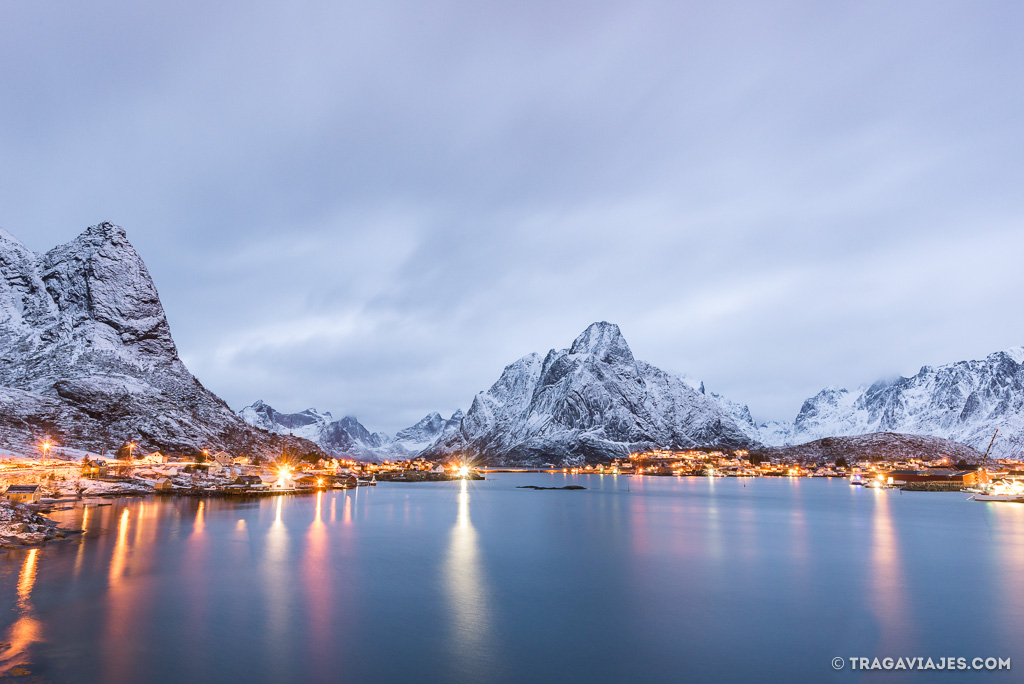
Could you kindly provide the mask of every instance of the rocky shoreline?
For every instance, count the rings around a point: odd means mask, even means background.
[[[83,530],[69,530],[60,528],[56,522],[38,512],[27,504],[13,504],[3,498],[0,502],[0,548],[20,548],[43,545],[48,542],[63,540],[70,536],[80,534]]]

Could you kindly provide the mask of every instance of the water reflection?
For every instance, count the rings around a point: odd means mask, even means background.
[[[79,543],[74,566],[73,576],[77,578],[80,573],[85,549],[85,544],[81,539]],[[87,532],[88,530],[89,518],[90,510],[88,506],[83,507],[83,514],[80,529]]]
[[[130,512],[128,508],[124,508],[120,517],[117,536],[109,570],[109,583],[111,587],[115,586],[123,575],[124,571],[127,553],[127,536]]]
[[[204,518],[204,511],[205,503],[204,501],[200,501],[197,508],[195,520],[193,526],[193,532],[196,534],[202,534],[205,525]]]
[[[9,628],[5,636],[6,644],[2,645],[0,652],[0,676],[5,676],[18,666],[28,654],[28,650],[31,645],[42,640],[42,632],[41,625],[35,617],[30,595],[36,581],[38,549],[31,549],[26,555],[19,575],[16,607],[19,617]]]
[[[445,576],[452,617],[452,627],[455,640],[452,646],[457,659],[456,664],[467,681],[485,681],[490,671],[492,658],[488,645],[491,621],[487,599],[487,591],[481,566],[477,535],[470,518],[468,480],[462,480],[458,500],[458,513],[456,523],[452,530],[445,568]]]
[[[277,496],[275,503],[275,517],[267,532],[264,557],[262,564],[264,602],[267,608],[267,642],[273,652],[270,661],[278,667],[283,667],[287,660],[288,648],[290,594],[294,579],[291,575],[288,548],[289,542],[287,528],[283,521],[283,496]],[[274,672],[274,679],[281,680],[287,679],[285,671]]]
[[[323,653],[331,648],[331,622],[333,599],[331,591],[329,547],[327,527],[321,518],[323,491],[316,493],[315,516],[308,529],[302,566],[305,589],[310,640],[313,653]],[[322,659],[317,659],[311,664],[317,671],[316,679],[330,679],[330,671],[320,671],[325,664]]]
[[[1001,594],[1003,599],[1000,603],[1003,623],[1013,628],[1011,633],[1017,633],[1024,628],[1024,587],[1020,580],[1024,573],[1024,506],[1014,503],[987,503],[983,514],[990,518],[990,526],[994,520],[997,535],[989,547],[993,559],[993,563],[999,570]]]
[[[812,554],[810,548],[808,522],[805,516],[803,500],[800,491],[800,478],[790,478],[793,485],[792,496],[792,509],[790,515],[790,538],[792,546],[791,555],[794,564],[799,570],[799,581],[805,583],[810,581]]]
[[[875,507],[873,518],[873,528],[871,561],[873,586],[869,586],[870,602],[880,626],[880,644],[905,643],[909,636],[910,624],[905,596],[905,581],[898,544],[890,509],[890,493],[882,489],[874,489]]]

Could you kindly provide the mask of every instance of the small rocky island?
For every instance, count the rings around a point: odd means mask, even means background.
[[[521,489],[544,490],[585,490],[586,487],[575,485],[569,485],[561,487],[547,487],[532,485],[525,486],[516,486]]]

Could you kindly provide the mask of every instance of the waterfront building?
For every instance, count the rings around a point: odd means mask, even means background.
[[[5,497],[13,503],[39,503],[41,494],[39,484],[15,484],[8,487],[4,494]]]
[[[884,481],[898,486],[908,484],[928,484],[947,485],[952,488],[967,487],[972,487],[989,481],[988,473],[984,470],[978,471],[958,471],[939,469],[933,470],[894,470],[883,474]]]

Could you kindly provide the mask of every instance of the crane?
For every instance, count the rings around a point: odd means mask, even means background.
[[[996,437],[998,435],[999,429],[997,428],[984,455],[982,465],[983,467],[987,465],[988,458]]]

